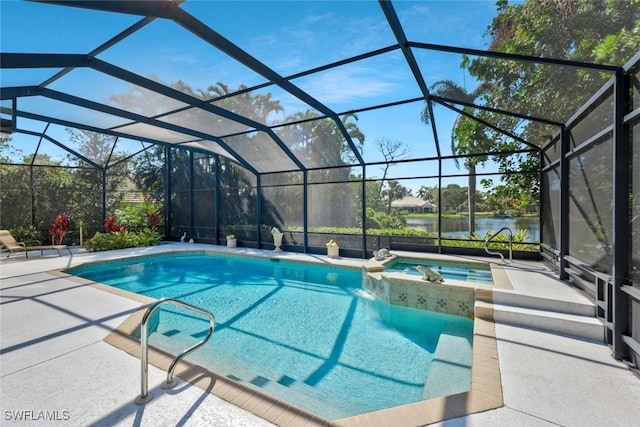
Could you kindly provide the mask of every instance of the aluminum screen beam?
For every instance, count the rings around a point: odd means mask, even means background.
[[[277,135],[267,126],[243,116],[219,107],[210,103],[159,83],[98,59],[96,58],[90,58],[90,67],[96,70],[160,94],[179,101],[183,103],[209,112],[215,114],[257,130],[263,131],[269,135],[290,159],[301,170],[305,170],[304,166]]]
[[[17,110],[16,112],[16,116],[48,123],[58,124],[57,125],[85,130],[97,133],[101,133],[124,138],[175,148],[180,148],[182,143],[171,143],[150,138],[143,137],[118,131],[100,128],[82,123],[75,122],[67,120],[63,120],[55,117],[48,116]],[[204,149],[189,147],[189,150],[200,152],[207,155],[218,155],[217,153],[213,153]],[[250,171],[257,174],[258,172],[252,168]],[[22,132],[19,128],[16,132]]]
[[[46,134],[47,128],[41,132],[37,132],[29,130],[19,130],[19,132],[25,134],[35,136],[46,139],[63,150],[67,152],[80,159],[94,168],[100,170],[104,170],[105,167],[96,163],[90,159],[53,138]]]
[[[439,104],[459,114],[469,118],[478,122],[485,126],[490,128],[507,136],[530,147],[535,150],[539,150],[539,147],[527,141],[522,138],[502,129],[497,126],[477,117],[470,113],[446,103]]]
[[[15,87],[1,88],[0,95],[0,99],[5,100],[10,99],[14,99],[22,97],[36,96],[39,95],[40,88],[36,86],[22,86],[20,87]]]
[[[496,108],[479,105],[472,103],[450,98],[440,96],[432,95],[431,99],[443,105],[446,103],[463,105],[472,108],[486,111],[513,117],[525,120],[528,120],[541,123],[559,127],[563,127],[563,124],[555,121],[527,115],[512,112]]]
[[[29,53],[0,53],[0,69],[13,69],[36,68],[56,68],[79,67],[89,67],[89,56],[80,54],[51,54],[43,53],[39,54]]]
[[[190,106],[200,108],[209,112],[264,132],[269,135],[289,158],[299,169],[304,170],[304,166],[277,135],[267,126],[194,97],[103,61],[99,59],[77,54],[37,54],[15,53],[0,53],[0,68],[77,68],[81,67],[90,68],[114,77],[145,88],[149,90],[179,101]],[[7,94],[3,88],[2,93],[2,99],[15,98],[20,91],[16,89]],[[247,160],[242,160],[247,164]]]
[[[236,45],[182,9],[178,8],[173,18],[174,21],[189,31],[226,54],[240,63],[278,86],[335,121],[338,128],[347,142],[354,154],[360,164],[364,164],[364,161],[344,125],[337,114],[319,101],[281,76],[276,72]]]
[[[613,74],[617,72],[622,71],[622,67],[591,63],[533,56],[520,54],[506,53],[500,52],[458,47],[416,42],[408,42],[408,46],[422,49],[469,55],[474,56],[488,57],[508,60],[511,61],[518,61],[540,63],[555,65],[566,66],[577,68],[592,69],[611,73]]]
[[[164,18],[172,20],[203,40],[283,89],[332,119],[342,134],[361,165],[364,161],[344,125],[336,113],[304,91],[299,88],[248,53],[179,7],[180,2],[154,1],[88,1],[56,1],[50,2],[55,4],[145,16],[147,17]],[[304,165],[295,158],[294,162],[304,171]],[[286,146],[277,139],[278,145],[285,150]],[[272,139],[275,134],[271,134]]]
[[[131,26],[89,53],[88,56],[93,57],[108,49],[153,21],[155,19],[146,17]],[[47,86],[65,75],[74,69],[73,67],[68,67],[54,75],[39,85],[42,86]]]
[[[389,0],[379,0],[380,5],[396,38],[404,56],[424,97],[426,102],[433,134],[437,155],[441,156],[440,146],[430,94],[414,55],[409,46],[405,33],[393,6]]]
[[[193,136],[198,139],[209,140],[217,143],[235,157],[240,164],[255,174],[259,173],[254,167],[232,149],[221,139],[211,135],[201,132],[169,123],[153,119],[113,107],[101,104],[71,95],[46,88],[41,88],[33,86],[21,87],[3,89],[2,93],[3,99],[15,99],[15,97],[30,96],[41,96],[89,109],[129,119],[138,123],[143,123],[173,131]],[[161,142],[154,139],[146,139],[142,137],[107,129],[100,129],[93,126],[88,126],[84,125],[84,129],[93,131],[99,133],[105,133],[122,136],[136,140],[144,139],[148,142],[155,143]],[[82,128],[83,124],[66,121],[57,124],[65,123],[72,127]],[[42,120],[51,123],[55,120],[53,117],[40,116]],[[171,146],[179,146],[179,143],[174,144],[163,141],[162,142]]]
[[[615,75],[614,98],[614,135],[612,172],[613,170],[613,258],[612,262],[613,268],[613,302],[612,342],[614,358],[619,359],[629,359],[629,346],[622,337],[630,333],[631,323],[631,312],[628,295],[623,291],[623,287],[630,285],[630,260],[629,251],[631,247],[630,237],[632,233],[630,208],[631,170],[632,165],[629,159],[632,158],[630,125],[624,121],[624,116],[631,108],[630,85],[630,76],[620,72]]]
[[[50,89],[42,88],[39,91],[42,96],[85,108],[128,119],[138,123],[143,123],[168,130],[189,135],[199,139],[209,140],[218,144],[236,158],[236,160],[246,168],[256,173],[252,166],[247,162],[221,139],[215,136],[188,128],[162,121],[150,118],[131,112],[95,102]]]
[[[165,18],[170,18],[173,12],[184,0],[178,1],[155,0],[133,1],[111,0],[94,0],[90,1],[82,0],[54,0],[50,1],[44,0],[31,0],[36,2],[61,5],[102,11],[135,15]]]

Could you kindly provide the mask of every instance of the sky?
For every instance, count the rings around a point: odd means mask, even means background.
[[[290,76],[306,70],[394,44],[395,38],[377,1],[209,1],[187,0],[182,8],[282,76]],[[99,54],[98,58],[146,77],[153,77],[169,83],[181,80],[194,88],[203,88],[221,81],[233,89],[242,84],[251,86],[265,82],[264,78],[228,57],[174,22],[157,19],[120,43]],[[140,19],[136,16],[37,3],[0,0],[0,47],[3,52],[65,53],[86,54]],[[420,92],[400,51],[396,50],[373,58],[293,80],[296,85],[337,113],[418,97]],[[485,49],[490,41],[483,36],[496,13],[495,1],[394,1],[393,5],[409,41]],[[383,160],[374,143],[379,137],[396,140],[408,145],[412,159],[436,156],[431,130],[420,121],[423,101],[392,108],[358,113],[358,127],[366,135],[363,156],[368,163]],[[129,84],[90,69],[76,69],[49,87],[98,102],[108,103],[111,96],[128,92]],[[475,81],[460,68],[461,55],[419,50],[413,51],[428,86],[441,79],[452,79],[469,90],[474,90]],[[40,69],[36,70],[2,70],[0,84],[4,86],[37,85],[58,70]],[[434,114],[443,155],[450,154],[450,136],[455,114],[442,107],[436,107]],[[68,109],[60,103],[33,98],[21,100],[22,105],[44,112],[54,109],[72,118],[77,115],[99,122],[106,117],[89,116],[86,111]],[[431,162],[410,166],[405,164],[392,167],[391,172],[396,177],[437,175],[437,164]],[[272,86],[262,92],[270,92],[285,108],[283,116],[310,107],[278,87]],[[66,134],[61,126],[50,126],[47,133],[64,141]],[[25,138],[15,133],[14,140],[26,147],[38,144],[34,137]],[[19,125],[42,131],[44,124],[23,120]],[[433,179],[409,184],[414,191],[421,185],[436,185]],[[463,173],[451,162],[446,162],[446,173]],[[380,176],[380,171],[369,167],[367,177]],[[465,186],[466,179],[451,179],[444,182],[455,182]],[[134,141],[129,141],[130,151],[139,145]],[[157,108],[172,108],[174,104]]]

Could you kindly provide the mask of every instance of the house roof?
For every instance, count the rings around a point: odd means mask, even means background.
[[[435,208],[434,204],[428,201],[419,198],[413,197],[404,197],[401,199],[395,200],[391,202],[391,207],[402,208]]]

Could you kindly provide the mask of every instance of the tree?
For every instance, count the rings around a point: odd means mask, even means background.
[[[334,120],[320,117],[318,113],[311,110],[305,112],[298,112],[286,118],[286,122],[293,123],[278,130],[277,134],[286,142],[288,142],[290,150],[309,168],[328,167],[353,164],[355,156],[337,124]],[[341,117],[341,122],[350,137],[356,144],[356,148],[361,151],[364,143],[365,137],[357,125],[358,116],[354,114],[346,114]]]
[[[181,225],[190,223],[189,200],[189,186],[194,185],[199,189],[193,202],[197,213],[196,221],[205,222],[210,227],[211,221],[205,214],[213,215],[212,192],[213,182],[211,178],[218,167],[223,204],[218,207],[222,225],[243,225],[255,222],[258,195],[251,174],[231,159],[221,156],[218,164],[212,160],[197,159],[192,166],[187,151],[177,147],[171,151],[173,157],[171,175],[174,183],[172,190],[173,221]],[[261,162],[268,163],[271,159],[261,151],[266,142],[264,132],[246,133],[250,129],[249,125],[234,121],[198,108],[190,108],[177,113],[168,115],[165,119],[180,126],[201,131],[215,136],[236,135],[224,138],[225,142],[250,162],[260,167]],[[272,99],[271,94],[256,94],[246,91],[247,87],[241,84],[236,90],[230,90],[226,84],[219,82],[204,89],[195,89],[180,80],[167,86],[204,101],[210,101],[215,105],[259,123],[270,124],[283,110],[279,101]],[[164,181],[166,163],[164,147],[156,146],[147,150],[134,165],[134,180],[138,189],[153,200],[158,201],[163,199]],[[112,97],[112,102],[126,109],[148,116],[154,116],[174,109],[172,101],[148,90],[132,87],[127,93]],[[280,217],[268,200],[263,203],[263,222],[274,223]],[[190,169],[193,165],[194,183],[190,181]],[[240,92],[240,95],[230,96],[233,92]]]
[[[317,221],[328,224],[356,224],[359,212],[354,214],[350,208],[353,197],[349,184],[337,184],[350,181],[350,166],[356,157],[337,123],[310,110],[296,113],[282,120],[293,124],[275,129],[276,134],[293,154],[309,169],[329,167],[335,168],[310,171],[311,181],[317,183],[336,182],[332,184],[314,186],[313,197],[318,207]],[[276,150],[268,150],[276,143],[264,132],[250,132],[252,127],[197,108],[189,108],[166,116],[162,119],[181,126],[218,136],[258,170],[272,170],[277,163],[290,162],[283,153],[276,157]],[[275,124],[283,111],[279,101],[273,99],[271,94],[257,94],[246,90],[247,86],[241,85],[235,90],[230,90],[226,84],[219,82],[204,89],[194,89],[181,80],[170,85],[172,88],[265,125]],[[258,194],[255,188],[255,177],[233,160],[222,155],[218,165],[220,179],[222,206],[218,206],[222,224],[247,224],[255,221]],[[128,93],[112,97],[112,102],[126,109],[148,116],[154,116],[175,109],[169,99],[140,88],[131,88]],[[146,162],[136,162],[136,184],[141,191],[161,197],[164,157],[163,150],[154,148],[145,153]],[[290,189],[273,187],[267,192],[263,192],[262,221],[268,224],[282,225],[283,217],[278,210],[284,203],[277,199],[291,194]],[[348,113],[339,119],[358,149],[362,149],[364,136],[357,126],[357,115]],[[176,155],[171,173],[177,182],[188,183],[185,153]],[[301,202],[297,208],[300,215],[296,214],[294,205],[290,200],[286,207],[286,218],[300,218],[303,208]],[[195,180],[205,183],[207,171],[199,169],[201,165],[194,165]],[[188,218],[188,212],[176,208],[173,215]],[[291,184],[298,185],[298,178],[290,175]],[[326,208],[339,203],[335,210]],[[174,187],[174,193],[180,190]]]
[[[621,66],[636,53],[640,42],[640,1],[529,1],[519,4],[510,4],[502,0],[498,3],[498,13],[486,35],[490,40],[489,50],[519,54]],[[477,57],[472,60],[465,57],[462,65],[489,89],[482,99],[487,105],[536,117],[548,118],[569,117],[603,85],[611,75],[593,71],[522,61],[497,61],[492,58]],[[493,199],[514,200],[518,204],[537,205],[539,185],[537,174],[507,174],[499,186],[490,192]],[[491,112],[489,121],[536,144],[544,144],[555,129],[535,121],[525,122]],[[501,171],[525,170],[534,171],[539,170],[539,157],[529,154],[516,159],[504,159],[499,163]],[[503,142],[497,147],[505,151],[513,148],[515,144]],[[600,228],[593,225],[594,234],[601,235]],[[607,239],[601,239],[605,247]]]
[[[90,230],[96,231],[102,228],[103,221],[102,214],[102,191],[106,191],[106,211],[112,215],[124,198],[124,194],[119,191],[128,178],[130,165],[128,161],[120,161],[126,158],[124,154],[115,150],[116,137],[84,130],[67,128],[70,142],[75,146],[78,153],[97,164],[103,168],[99,169],[70,153],[67,156],[70,162],[75,163],[76,167],[73,171],[73,182],[65,191],[62,199],[70,214],[73,221],[82,220]],[[106,182],[103,189],[103,170],[106,170]]]
[[[34,154],[29,154],[23,157],[21,166],[4,165],[0,169],[3,190],[0,198],[2,206],[11,206],[11,209],[3,208],[2,225],[7,228],[12,227],[34,225],[44,236],[58,214],[68,213],[72,223],[81,220],[93,231],[97,231],[101,227],[102,197],[102,171],[98,169],[71,153],[67,154],[68,166],[53,160],[46,154],[39,154],[34,160]],[[106,164],[109,158],[118,158],[112,152],[114,141],[113,137],[90,132],[68,129],[70,140],[81,155],[101,164]],[[115,190],[120,182],[115,173],[107,185],[110,197],[107,202],[116,203],[117,194]],[[14,153],[7,153],[15,160],[18,150]],[[113,172],[118,170],[123,166],[115,166]]]
[[[364,181],[365,189],[365,204],[367,212],[367,219],[366,228],[375,228],[379,226],[379,223],[372,222],[370,212],[384,212],[386,208],[385,204],[378,195],[379,186],[378,182],[371,180]],[[353,179],[350,185],[352,193],[354,196],[353,203],[354,201],[353,210],[357,216],[358,226],[362,226],[362,196],[361,198],[362,190],[362,175],[353,176]]]
[[[637,51],[637,42],[640,31],[640,4],[638,0],[626,1],[527,1],[521,4],[510,4],[505,0],[497,2],[499,12],[485,36],[491,38],[489,50],[587,62],[602,61],[609,64],[621,65]],[[472,60],[464,58],[462,65],[488,89],[484,99],[487,105],[532,116],[553,118],[570,116],[611,76],[598,73],[552,65],[538,64],[527,61],[497,61],[493,58],[477,57]],[[501,128],[514,132],[531,142],[545,141],[553,129],[546,125],[536,122],[528,122],[523,126],[519,121],[493,113],[493,123],[499,124]]]
[[[385,162],[383,166],[383,173],[379,185],[377,196],[378,200],[382,193],[389,169],[393,166],[395,161],[403,160],[406,159],[409,152],[409,148],[407,144],[398,140],[391,139],[391,138],[382,137],[375,140],[374,144],[377,149],[383,156]]]
[[[594,47],[594,52],[596,61],[606,64],[624,64],[630,57],[640,44],[640,19],[636,19],[634,23],[633,27],[624,27],[616,34],[610,34],[605,37],[603,42]],[[635,4],[639,4],[638,0],[634,0]]]
[[[423,200],[432,202],[433,203],[436,199],[437,201],[437,187],[430,187],[423,185],[419,188],[417,193],[419,198]]]
[[[353,164],[354,154],[337,124],[334,120],[320,117],[314,112],[310,110],[294,114],[286,119],[290,124],[278,130],[277,135],[287,143],[292,152],[308,169],[320,168],[309,172],[310,182],[317,185],[309,186],[310,203],[309,217],[310,225],[321,226],[355,226],[361,222],[361,212],[353,209],[360,193],[352,191],[352,187],[349,183],[351,172],[349,165]],[[360,151],[364,141],[364,135],[357,126],[357,117],[354,113],[341,116],[341,122]]]
[[[640,1],[526,1],[520,4],[510,4],[505,0],[498,0],[498,13],[486,35],[490,40],[490,51],[590,62],[598,61],[609,64],[621,65],[635,53],[640,39]],[[479,56],[472,59],[464,55],[461,66],[481,83],[473,94],[468,94],[453,85],[439,81],[431,87],[435,94],[468,102],[479,102],[500,109],[534,117],[551,118],[568,117],[596,91],[609,77],[598,72],[527,61],[509,61]],[[508,156],[491,156],[500,167],[502,186],[518,188],[517,197],[521,202],[537,200],[539,158],[534,152]],[[474,141],[470,136],[483,136],[492,152],[522,151],[522,144],[500,132],[488,129],[468,118],[459,118],[454,126],[453,137],[456,141],[456,154],[471,153],[464,141]],[[556,128],[533,120],[527,122],[509,115],[482,111],[476,115],[506,132],[517,135],[528,141],[541,145]],[[425,108],[422,119],[429,123],[429,111]],[[469,195],[476,194],[469,180]],[[528,174],[511,174],[515,171],[532,171]],[[469,160],[465,163],[482,162],[482,158]]]
[[[257,94],[247,91],[248,87],[242,84],[235,90],[229,90],[228,86],[221,82],[217,82],[215,86],[210,86],[203,90],[199,89],[194,92],[186,85],[183,86],[195,96],[204,100],[215,99],[219,99],[214,104],[240,115],[263,124],[269,124],[273,122],[279,113],[284,111],[279,100],[274,100],[271,93],[261,94]],[[235,92],[239,93],[239,95],[229,96]]]
[[[29,154],[22,159],[23,165],[0,165],[0,185],[3,189],[0,193],[1,228],[23,227],[32,225],[38,229],[41,235],[45,236],[56,215],[60,214],[60,207],[67,198],[62,198],[58,189],[68,187],[73,180],[71,170],[64,167],[58,162],[53,161],[47,154],[38,155],[38,166],[32,166],[34,154]]]
[[[454,123],[451,134],[451,149],[454,154],[463,155],[485,152],[490,149],[492,143],[484,125],[477,121],[466,116],[458,115]],[[431,90],[437,95],[465,102],[472,103],[486,91],[485,85],[480,85],[472,92],[467,92],[464,88],[449,80],[444,80],[433,83]],[[468,225],[470,236],[475,230],[476,190],[476,165],[486,162],[487,156],[470,156],[465,158],[464,164],[468,172]],[[421,114],[422,121],[428,125],[431,120],[429,107],[425,106]],[[464,110],[469,114],[473,113],[473,108],[465,106]],[[459,161],[456,157],[455,162],[459,167]]]
[[[441,192],[442,196],[441,207],[443,211],[455,211],[457,207],[461,206],[465,201],[467,199],[468,189],[457,184],[449,184],[443,188]]]
[[[165,160],[165,147],[160,145],[153,145],[142,152],[132,163],[132,174],[131,178],[134,182],[137,190],[143,193],[146,199],[163,205],[165,196],[164,189],[164,185],[165,169],[166,165]]]

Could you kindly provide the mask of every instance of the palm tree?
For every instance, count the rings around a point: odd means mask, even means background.
[[[283,111],[280,101],[273,99],[271,93],[259,94],[247,91],[247,85],[241,85],[235,90],[230,89],[226,84],[219,82],[204,89],[195,89],[180,80],[169,85],[171,88],[203,101],[210,102],[231,112],[241,115],[259,123],[266,124]],[[242,224],[251,222],[256,215],[250,208],[256,206],[256,193],[252,189],[252,181],[245,170],[223,156],[220,161],[219,172],[220,184],[227,198],[221,211],[221,220],[223,224]],[[178,125],[216,135],[231,134],[235,132],[243,132],[250,128],[247,124],[233,121],[195,107],[167,116],[167,120]],[[158,197],[162,196],[163,183],[158,177],[164,176],[163,169],[165,165],[163,146],[154,146],[153,150],[146,151],[147,161],[134,164],[136,175],[135,181],[139,189],[148,192],[156,192]],[[150,116],[164,113],[172,107],[166,105],[167,99],[147,90],[132,87],[127,93],[111,97],[111,101],[124,108]],[[227,138],[238,147],[242,147],[241,156],[258,158],[258,154],[260,138],[266,138],[262,133],[256,135],[242,134]],[[173,174],[175,182],[189,183],[188,155],[186,151],[178,149],[174,151]],[[203,159],[203,164],[198,163],[194,169],[196,179],[211,186],[211,170]],[[270,205],[268,200],[264,200],[262,206],[264,211],[262,218],[267,223],[276,224],[280,219],[279,213]],[[204,204],[206,208],[197,207],[202,211],[211,207],[202,199],[195,202]],[[174,215],[180,215],[178,204],[174,204]],[[184,212],[183,216],[188,219],[188,212]],[[180,103],[176,102],[175,108],[180,108]],[[182,179],[175,178],[181,175]],[[140,96],[140,90],[144,96]]]
[[[280,129],[277,133],[285,141],[290,142],[290,150],[307,165],[311,167],[336,166],[354,163],[356,158],[340,129],[333,119],[324,118],[311,109],[304,112],[299,111],[284,120],[288,123],[294,123]],[[350,138],[356,143],[356,147],[361,152],[365,136],[357,125],[358,116],[353,113],[344,114],[340,119]]]
[[[484,132],[483,126],[479,122],[462,115],[458,115],[452,128],[451,137],[451,149],[453,154],[464,155],[481,151],[489,142]],[[468,92],[462,87],[450,80],[442,80],[433,84],[430,89],[435,95],[468,103],[473,103],[485,90],[483,85],[478,86],[474,91]],[[479,157],[467,157],[464,163],[465,167],[468,171],[468,223],[470,236],[475,230],[476,177],[476,165],[482,161]],[[431,123],[431,116],[429,108],[426,104],[421,113],[421,120],[426,124]],[[472,107],[464,107],[465,111],[472,113]],[[459,162],[456,157],[455,163],[459,168]]]
[[[411,196],[411,190],[401,185],[398,181],[394,180],[388,180],[388,189],[384,190],[383,194],[387,195],[387,214],[390,215],[391,213],[391,205],[394,200],[398,200],[404,198],[402,197]]]

